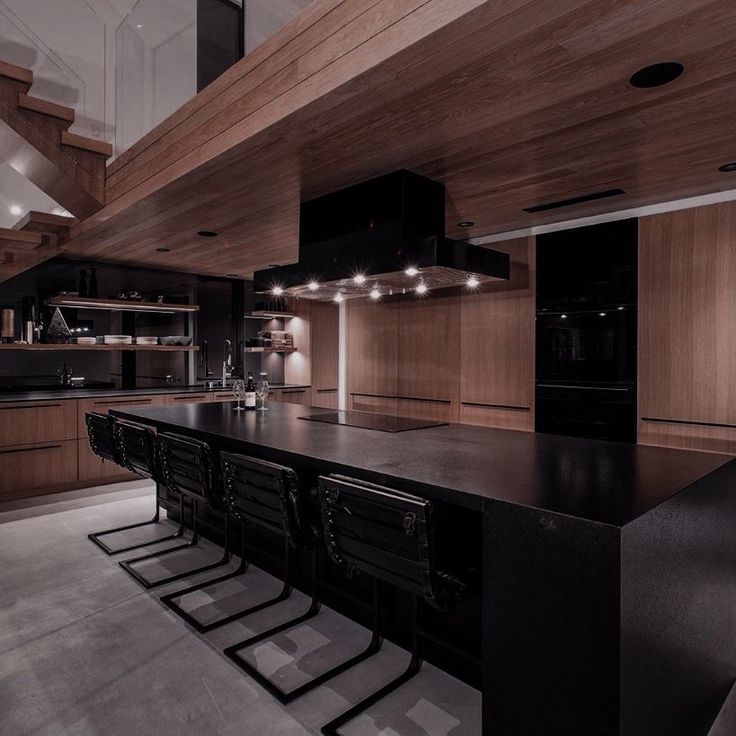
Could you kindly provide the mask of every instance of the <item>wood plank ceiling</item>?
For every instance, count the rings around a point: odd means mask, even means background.
[[[719,165],[736,159],[736,4],[731,0],[319,0],[108,167],[107,206],[74,227],[65,251],[74,256],[210,274],[249,276],[255,269],[296,260],[298,202],[403,166],[444,182],[448,190],[448,235],[463,239],[736,187],[736,174],[718,172]],[[665,87],[636,89],[627,80],[639,68],[663,60],[683,63],[685,74]],[[530,215],[523,208],[613,188],[626,192],[612,198]],[[202,239],[198,230],[217,230],[219,238]],[[474,221],[472,229],[457,228],[461,220]]]

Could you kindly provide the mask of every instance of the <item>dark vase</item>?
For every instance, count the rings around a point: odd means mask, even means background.
[[[78,293],[80,297],[88,297],[87,272],[85,268],[79,270],[79,276]]]
[[[89,297],[94,298],[99,298],[99,293],[97,277],[97,267],[91,267],[90,270],[91,273],[89,283]]]

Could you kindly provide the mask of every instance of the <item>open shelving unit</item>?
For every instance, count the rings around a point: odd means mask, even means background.
[[[297,351],[297,347],[289,347],[279,348],[269,347],[263,346],[265,347],[248,347],[244,348],[246,353],[272,353],[289,354],[293,353]]]
[[[200,309],[199,305],[181,304],[174,304],[142,301],[62,296],[49,298],[47,302],[48,306],[84,309],[91,309],[117,311],[142,312],[167,314],[196,312]]]
[[[72,343],[51,344],[39,343],[29,344],[17,343],[0,344],[0,350],[51,351],[117,351],[180,352],[195,352],[199,350],[199,346],[173,346],[151,345],[108,345],[104,344],[88,345],[83,345]]]

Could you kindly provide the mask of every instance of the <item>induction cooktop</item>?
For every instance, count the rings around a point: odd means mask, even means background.
[[[298,417],[302,419],[388,432],[399,432],[446,425],[448,422],[425,420],[407,417],[376,414],[357,411],[337,411],[309,415]]]

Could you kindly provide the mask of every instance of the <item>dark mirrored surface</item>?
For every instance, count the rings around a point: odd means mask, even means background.
[[[315,421],[387,432],[399,432],[446,425],[446,422],[425,420],[407,417],[375,414],[366,412],[350,411],[336,411],[302,416],[298,418],[306,420]]]

